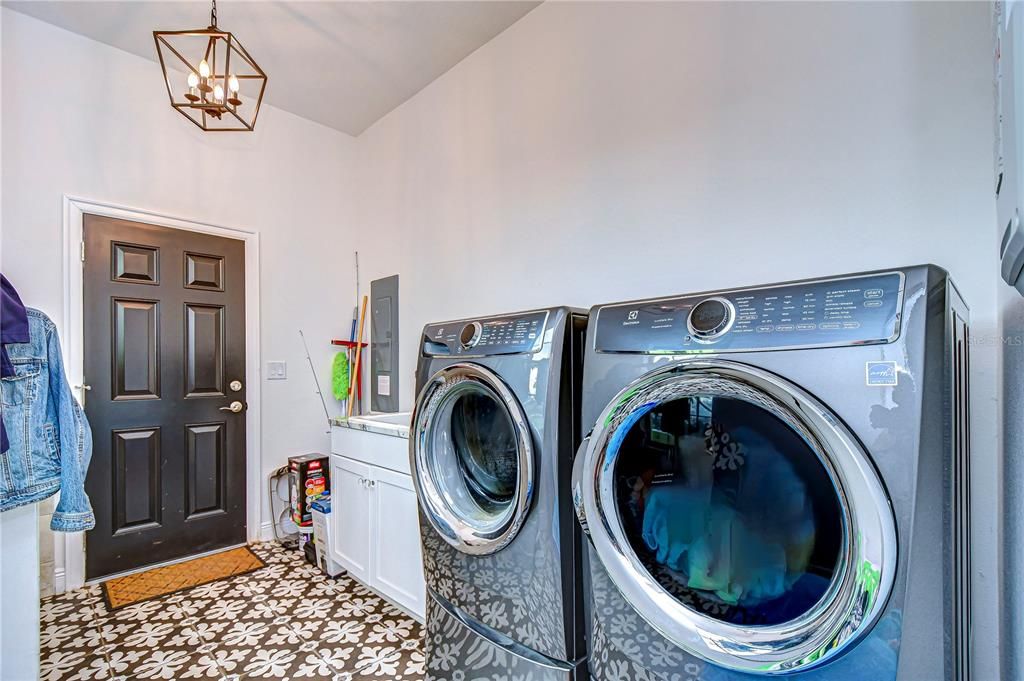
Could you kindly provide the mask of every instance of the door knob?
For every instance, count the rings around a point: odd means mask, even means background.
[[[234,401],[228,406],[223,406],[219,408],[222,411],[229,411],[233,413],[239,413],[243,411],[244,407],[243,403],[239,401]]]
[[[85,408],[86,394],[87,392],[92,390],[92,386],[85,384],[78,384],[73,387],[81,390],[81,405],[84,410],[84,406]]]

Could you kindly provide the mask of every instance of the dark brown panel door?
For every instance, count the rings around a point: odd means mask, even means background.
[[[86,484],[97,518],[96,528],[87,534],[86,570],[89,580],[246,541],[245,413],[228,411],[233,402],[246,403],[245,367],[244,246],[243,241],[86,214],[84,222],[85,365],[86,411],[94,435],[94,452]]]

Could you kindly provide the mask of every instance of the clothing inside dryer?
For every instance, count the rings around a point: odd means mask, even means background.
[[[731,397],[697,396],[655,404],[632,424],[621,443],[616,466],[616,493],[625,530],[633,549],[660,584],[676,598],[704,614],[735,624],[766,625],[788,622],[806,612],[821,599],[840,566],[843,532],[839,499],[827,471],[800,434],[760,406]]]

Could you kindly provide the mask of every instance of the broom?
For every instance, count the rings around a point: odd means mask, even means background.
[[[363,296],[359,318],[358,332],[355,359],[355,382],[350,384],[349,389],[349,396],[347,414],[348,419],[352,416],[353,409],[356,396],[356,387],[361,379],[359,368],[361,360],[361,354],[363,331],[367,304],[368,300],[367,296]]]

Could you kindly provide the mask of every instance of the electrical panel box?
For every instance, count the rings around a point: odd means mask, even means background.
[[[397,412],[399,403],[397,373],[398,369],[399,297],[399,278],[397,274],[389,277],[371,281],[371,321],[370,356],[371,378],[371,410],[375,412]]]

